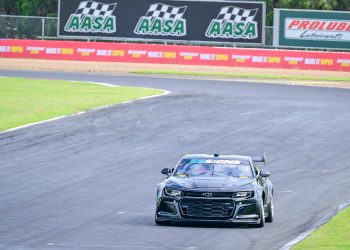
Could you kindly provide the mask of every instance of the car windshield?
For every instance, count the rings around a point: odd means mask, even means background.
[[[207,176],[213,176],[220,177],[218,176],[226,177],[249,178],[253,178],[252,170],[248,160],[242,161],[243,160],[221,159],[183,159],[179,164],[173,176],[184,177]]]

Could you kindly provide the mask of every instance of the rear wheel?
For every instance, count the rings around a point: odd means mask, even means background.
[[[274,218],[274,211],[273,198],[271,198],[269,205],[267,209],[268,211],[268,215],[265,220],[267,220],[265,221],[269,223],[273,222]]]

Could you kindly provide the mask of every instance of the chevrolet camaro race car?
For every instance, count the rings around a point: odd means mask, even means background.
[[[274,217],[273,194],[273,186],[268,178],[270,175],[268,171],[259,169],[255,163],[262,162],[266,163],[266,156],[256,158],[244,156],[230,155],[221,155],[217,154],[211,155],[198,154],[196,155],[187,155],[182,158],[175,169],[164,168],[161,173],[167,175],[167,179],[158,185],[155,218],[155,222],[159,225],[164,225],[169,224],[173,221],[192,221],[243,223],[255,227],[263,227],[265,222],[272,222]]]

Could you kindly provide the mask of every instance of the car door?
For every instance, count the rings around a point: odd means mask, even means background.
[[[260,169],[253,163],[254,170],[256,175],[257,181],[258,184],[263,191],[265,195],[264,204],[267,204],[269,202],[270,192],[268,185],[268,179],[266,177],[262,177],[260,174]]]

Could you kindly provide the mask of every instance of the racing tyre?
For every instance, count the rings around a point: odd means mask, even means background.
[[[263,202],[262,200],[260,203],[260,222],[257,224],[252,224],[250,225],[251,227],[260,228],[264,227],[265,223],[265,214]]]
[[[273,198],[271,198],[269,205],[267,209],[268,211],[268,215],[265,219],[265,221],[269,223],[273,222],[274,216],[274,211]]]
[[[171,221],[167,221],[157,220],[156,216],[155,218],[155,223],[158,225],[164,225],[162,226],[166,225],[170,225],[171,223]]]

